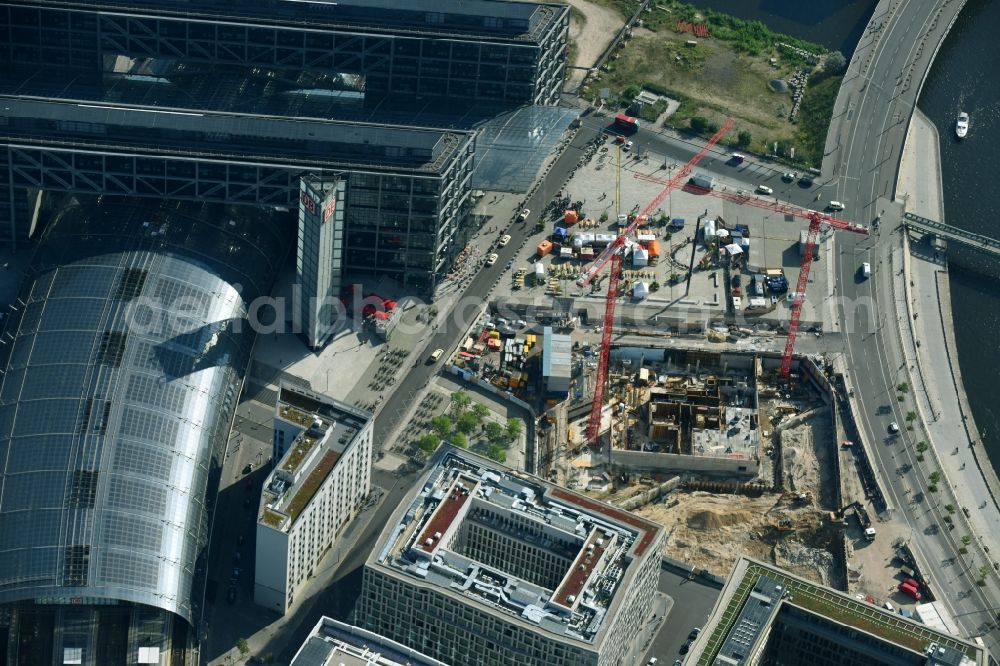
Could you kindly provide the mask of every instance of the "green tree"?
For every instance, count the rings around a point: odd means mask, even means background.
[[[956,510],[955,506],[951,504],[946,504],[944,507],[948,513],[954,513]]]
[[[930,483],[935,485],[940,482],[942,477],[941,472],[937,470],[928,475],[928,479]]]
[[[453,409],[457,413],[466,408],[471,402],[471,398],[463,391],[457,391],[452,393],[450,398]]]
[[[966,534],[961,539],[962,544],[967,547],[971,543],[972,539],[970,535]]]
[[[704,133],[708,130],[709,122],[706,118],[699,116],[695,116],[689,119],[690,128],[697,133]]]
[[[239,652],[244,656],[248,654],[250,650],[246,638],[238,638],[235,645]]]
[[[634,84],[625,88],[622,92],[621,96],[623,100],[628,101],[632,100],[639,95],[640,91],[640,87]]]
[[[604,223],[605,223],[609,220],[608,214],[605,210],[604,212],[602,212],[599,218],[599,222]]]
[[[451,437],[449,441],[455,446],[464,449],[469,447],[468,438],[463,434],[459,432],[455,432]]]
[[[654,280],[650,285],[650,288],[649,286],[651,292],[655,292],[659,290],[660,286],[659,282],[658,282]]]
[[[908,411],[906,415],[906,421],[911,422],[917,419],[918,414],[914,411]]]
[[[737,145],[741,148],[746,148],[750,146],[752,142],[752,134],[746,130],[742,130],[738,132]]]
[[[471,411],[478,421],[476,422],[482,422],[490,413],[490,409],[481,403],[477,403],[471,406]]]
[[[511,418],[507,420],[505,428],[505,434],[508,440],[512,442],[517,440],[521,433],[522,427],[521,421],[515,418]]]
[[[908,383],[904,382],[902,382],[897,386],[897,390],[901,393],[906,393],[909,391],[909,387]]]
[[[506,462],[506,453],[502,446],[495,444],[490,444],[486,451],[486,456],[493,460],[501,463]]]
[[[456,427],[459,432],[469,434],[475,430],[479,423],[479,419],[470,411],[464,411],[458,415],[456,422]]]
[[[418,447],[425,452],[429,454],[436,450],[441,438],[434,434],[426,434],[418,440]]]
[[[848,63],[844,55],[839,51],[833,51],[828,54],[823,67],[824,74],[829,75],[835,75],[843,72],[846,68]]]
[[[929,447],[926,441],[921,441],[916,444],[916,449],[919,454],[926,452]]]
[[[484,431],[487,438],[492,442],[498,442],[503,438],[504,432],[504,427],[495,421],[488,421],[484,427]]]
[[[453,421],[449,416],[442,414],[431,419],[431,426],[435,432],[439,434],[441,438],[446,438],[453,428]]]

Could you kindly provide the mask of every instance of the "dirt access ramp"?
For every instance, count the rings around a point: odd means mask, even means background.
[[[575,44],[576,52],[574,60],[571,64],[577,67],[590,68],[594,66],[598,59],[624,25],[626,19],[613,9],[585,0],[569,0],[569,4],[576,11],[571,11],[569,38]],[[582,69],[572,69],[567,79],[566,89],[573,90],[582,82],[587,72]]]

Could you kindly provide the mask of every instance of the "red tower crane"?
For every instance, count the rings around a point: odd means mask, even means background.
[[[748,205],[810,221],[798,279],[792,302],[788,332],[779,374],[786,379],[790,374],[792,358],[806,289],[813,259],[817,236],[823,223],[833,228],[868,235],[870,231],[865,226],[833,217],[829,215],[790,204],[741,192],[706,190],[698,189],[705,194],[737,203],[741,205]],[[664,180],[638,173],[636,178],[653,182],[670,183]]]
[[[594,395],[587,431],[588,441],[592,444],[597,442],[600,429],[601,415],[608,372],[609,352],[617,298],[618,285],[620,277],[621,253],[627,235],[633,232],[648,216],[652,211],[656,210],[669,194],[687,179],[693,169],[700,161],[732,126],[734,122],[734,118],[727,118],[720,128],[706,143],[673,177],[666,181],[663,189],[637,214],[633,220],[597,258],[578,280],[577,284],[582,287],[586,287],[610,260],[612,265],[609,281],[603,324],[602,337]]]

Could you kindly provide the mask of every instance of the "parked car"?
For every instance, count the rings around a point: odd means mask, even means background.
[[[242,471],[243,475],[250,474],[253,470],[253,464],[251,463],[247,463],[244,467]]]
[[[782,180],[786,182],[790,182],[794,181],[797,177],[797,173],[793,172],[787,172],[782,175]]]
[[[763,185],[759,185],[756,189],[757,193],[767,195],[773,195],[773,189],[767,186]]]
[[[899,427],[897,422],[894,421],[889,424],[888,428],[888,432],[891,434],[895,434],[899,433]]]
[[[435,363],[440,359],[444,352],[440,347],[432,352],[429,358],[429,363]]]
[[[518,217],[522,221],[527,219],[530,214],[530,210],[526,208],[524,208],[519,212]]]
[[[745,161],[745,156],[741,154],[737,153],[733,153],[730,157],[729,162],[734,165],[740,164]]]
[[[506,234],[501,237],[499,241],[499,245],[502,247],[506,246],[510,241],[512,237],[508,234]]]
[[[835,211],[842,211],[846,208],[843,203],[835,200],[831,200],[828,205],[828,209]]]
[[[488,266],[492,266],[496,263],[498,259],[498,255],[496,253],[492,253],[487,256],[486,265]]]
[[[731,286],[734,287],[740,287],[741,285],[741,275],[737,274],[732,276],[731,281]]]
[[[814,184],[814,180],[812,176],[807,174],[803,174],[799,180],[800,185],[807,186],[805,187],[810,187]]]
[[[701,629],[700,627],[694,627],[696,628],[692,629],[688,636],[688,640],[692,641],[696,639],[700,633]]]
[[[634,146],[633,141],[629,140],[624,143],[624,144],[622,148],[623,151],[629,151]]]

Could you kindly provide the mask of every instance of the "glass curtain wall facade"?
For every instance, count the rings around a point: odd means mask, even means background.
[[[254,334],[245,320],[249,301],[269,292],[285,253],[280,226],[266,212],[251,208],[172,203],[155,206],[106,197],[98,204],[69,204],[61,210],[42,238],[18,299],[3,327],[0,389],[0,634],[8,637],[0,663],[63,664],[67,654],[85,666],[137,662],[140,648],[156,648],[183,662],[187,627],[197,626],[203,597],[205,562],[211,514],[230,426]]]
[[[363,77],[370,104],[391,98],[421,96],[520,104],[555,104],[564,74],[569,9],[566,5],[519,2],[467,2],[455,9],[436,2],[416,2],[407,7],[363,0],[337,2],[335,10],[321,4],[260,2],[242,6],[236,3],[208,2],[184,3],[183,11],[155,2],[70,1],[57,8],[42,2],[4,0],[0,5],[0,53],[16,64],[94,69],[107,54],[124,55],[135,58],[182,59],[192,62],[323,71]]]

